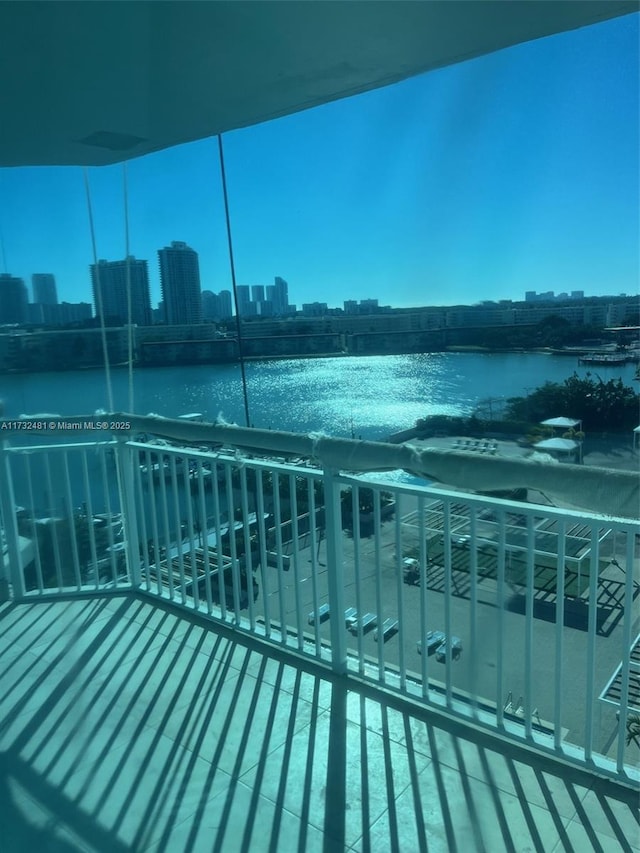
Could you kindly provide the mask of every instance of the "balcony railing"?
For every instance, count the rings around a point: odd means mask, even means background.
[[[635,642],[640,527],[629,511],[637,502],[637,478],[630,474],[574,467],[518,464],[456,452],[427,452],[419,456],[407,448],[137,417],[131,428],[147,433],[143,441],[127,436],[88,443],[3,443],[0,464],[0,494],[4,533],[4,591],[18,599],[64,594],[137,589],[142,595],[169,600],[299,655],[310,656],[339,673],[379,685],[429,707],[616,778],[637,781],[625,735],[640,706],[640,680]],[[620,516],[566,509],[364,476],[347,471],[400,467],[446,474],[449,483],[493,490],[519,486],[566,497],[575,505],[603,504],[602,482],[616,488],[610,499]]]

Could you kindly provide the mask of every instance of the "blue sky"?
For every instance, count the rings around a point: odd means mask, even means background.
[[[344,299],[378,298],[381,303],[401,307],[479,302],[484,299],[522,298],[526,290],[584,291],[588,295],[637,293],[639,270],[639,71],[640,15],[634,14],[595,26],[522,45],[412,79],[396,85],[225,135],[224,144],[238,284],[269,284],[277,274],[288,281],[291,302],[326,301],[340,307]],[[129,162],[131,252],[149,261],[153,304],[160,298],[157,248],[182,239],[199,252],[202,289],[230,289],[230,276],[216,139],[211,138]],[[93,261],[81,168],[0,169],[0,218],[6,271],[29,280],[32,272],[54,272],[61,300],[91,301],[88,266]],[[122,259],[125,248],[121,166],[90,170],[99,258]]]

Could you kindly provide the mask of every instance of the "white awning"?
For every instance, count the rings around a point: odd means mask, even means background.
[[[565,417],[558,417],[556,418],[552,418],[541,422],[541,425],[566,428],[574,428],[580,425],[582,421]]]
[[[579,446],[578,442],[570,439],[558,438],[551,438],[540,441],[534,445],[537,449],[548,450],[570,451],[574,450]]]

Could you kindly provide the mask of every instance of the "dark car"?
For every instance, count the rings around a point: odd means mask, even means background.
[[[436,650],[436,659],[440,662],[446,661],[449,651],[452,659],[455,660],[459,658],[462,651],[462,644],[461,639],[455,636],[451,636],[448,640],[446,638]]]
[[[417,646],[417,650],[419,654],[422,654],[423,642],[426,647],[428,655],[432,653],[443,644],[446,638],[444,632],[440,631],[428,631],[425,636],[424,641],[418,641]]]

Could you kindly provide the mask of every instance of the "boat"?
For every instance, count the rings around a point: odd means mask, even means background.
[[[630,357],[625,353],[592,353],[579,357],[578,361],[581,364],[607,366],[616,366],[626,364]]]

